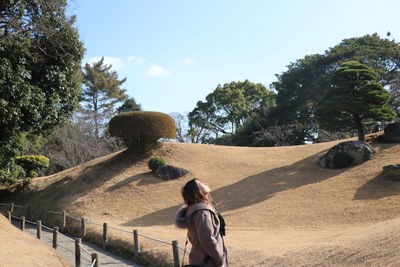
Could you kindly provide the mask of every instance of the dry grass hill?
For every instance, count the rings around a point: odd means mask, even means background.
[[[186,233],[175,228],[173,224],[174,213],[181,204],[180,187],[194,176],[208,183],[213,190],[212,195],[228,224],[226,240],[231,266],[399,266],[400,260],[400,182],[384,179],[380,175],[383,165],[399,163],[400,144],[372,144],[377,151],[373,159],[357,166],[341,170],[323,169],[317,166],[318,158],[337,142],[301,146],[256,148],[216,146],[180,143],[168,143],[157,153],[167,159],[168,163],[191,171],[190,175],[178,180],[164,181],[153,176],[147,167],[148,159],[140,159],[122,151],[94,160],[54,175],[35,179],[30,188],[34,191],[28,195],[15,197],[16,204],[29,200],[38,209],[64,209],[77,216],[83,216],[94,222],[107,222],[112,225],[129,229],[135,228],[146,234],[165,240],[177,240],[184,245]],[[170,252],[170,247],[144,243],[145,249],[161,250],[166,249]]]

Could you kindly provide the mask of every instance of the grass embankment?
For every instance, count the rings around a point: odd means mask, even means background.
[[[343,265],[396,265],[400,260],[396,249],[400,244],[400,182],[382,179],[380,173],[384,165],[400,163],[400,144],[373,144],[377,152],[373,159],[361,165],[341,170],[322,169],[317,166],[318,158],[337,142],[302,146],[257,148],[216,146],[192,144],[168,143],[159,151],[159,155],[165,157],[170,164],[190,170],[191,174],[181,179],[167,182],[153,176],[147,166],[148,158],[133,157],[126,152],[117,152],[54,175],[35,179],[30,187],[33,192],[28,195],[14,197],[14,201],[28,201],[35,206],[38,214],[46,209],[55,210],[65,209],[76,216],[82,216],[98,223],[103,222],[129,230],[136,229],[148,235],[168,241],[177,240],[183,246],[186,233],[175,228],[173,224],[174,213],[182,203],[180,187],[193,177],[198,177],[208,183],[213,190],[212,195],[226,219],[228,227],[226,240],[232,266]],[[142,240],[143,249],[172,254],[169,246]],[[114,238],[132,242],[132,236],[115,233]]]

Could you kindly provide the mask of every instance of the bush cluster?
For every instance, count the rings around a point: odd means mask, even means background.
[[[155,147],[160,138],[167,138],[172,139],[176,138],[176,125],[174,119],[167,114],[159,112],[141,111],[134,111],[120,114],[111,119],[109,125],[109,131],[111,135],[122,138],[127,146],[138,153],[147,152]]]
[[[352,165],[354,161],[354,159],[349,153],[341,152],[342,153],[337,153],[333,158],[333,164],[335,167],[336,168],[344,168],[348,167]]]
[[[49,158],[46,157],[41,155],[29,155],[27,156],[17,156],[15,159],[15,163],[23,168],[26,174],[26,177],[37,177],[41,171],[42,171],[46,170],[49,166]]]
[[[4,170],[0,170],[0,182],[1,184],[5,184],[9,185],[14,184],[17,180],[15,176],[14,176],[12,172]]]
[[[159,167],[167,165],[167,161],[164,158],[160,157],[156,157],[151,159],[150,160],[148,163],[148,167],[153,171],[151,172],[155,172]]]

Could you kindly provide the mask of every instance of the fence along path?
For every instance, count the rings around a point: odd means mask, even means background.
[[[128,230],[110,226],[106,223],[101,224],[89,221],[83,218],[78,218],[68,213],[64,210],[65,211],[47,211],[46,218],[48,213],[59,217],[61,224],[61,229],[64,229],[66,227],[67,217],[79,223],[81,228],[81,237],[85,237],[87,225],[91,224],[92,225],[103,228],[103,248],[106,248],[107,244],[109,240],[108,230],[111,229],[119,231],[125,233],[133,234],[133,242],[134,254],[136,255],[140,253],[139,236],[149,240],[163,244],[172,246],[173,262],[173,267],[180,267],[181,265],[180,255],[179,251],[183,251],[185,253],[189,253],[185,249],[179,246],[178,241],[175,240],[171,242],[165,241],[140,233],[137,230],[129,231]],[[11,213],[14,207],[23,208],[25,206],[19,206],[12,204],[4,204],[0,203],[0,206],[4,205],[9,206]],[[26,209],[27,209],[28,217],[31,211],[31,207],[27,205]],[[139,266],[138,264],[134,266]]]
[[[44,225],[39,221],[34,222],[26,219],[24,216],[19,217],[14,215],[10,212],[0,212],[3,214],[9,219],[12,224],[31,235],[40,239],[57,250],[57,252],[64,256],[67,261],[73,266],[88,266],[92,267],[103,266],[119,267],[130,266],[141,267],[141,266],[128,260],[115,255],[92,244],[85,242],[83,244],[80,238],[73,238],[58,232],[58,227],[51,228]],[[9,206],[15,208],[23,208],[23,206],[4,204],[0,203],[0,206]]]

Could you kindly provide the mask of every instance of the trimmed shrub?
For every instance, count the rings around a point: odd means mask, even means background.
[[[151,159],[150,160],[148,163],[148,167],[153,171],[151,172],[155,172],[159,167],[167,165],[167,161],[164,158],[160,157],[156,157]]]
[[[11,172],[4,170],[0,170],[0,183],[4,184],[8,184],[9,185],[14,184],[17,180],[13,175]]]
[[[341,153],[337,153],[333,158],[333,164],[335,168],[344,168],[348,167],[352,165],[354,161],[354,158],[348,153],[343,152]]]
[[[159,112],[141,111],[135,111],[119,114],[111,119],[109,125],[109,131],[111,135],[122,138],[128,147],[138,153],[145,153],[154,148],[160,138],[168,138],[172,139],[176,138],[176,125],[174,119],[170,116],[164,113]]]
[[[38,173],[45,170],[49,167],[49,158],[46,157],[41,155],[31,155],[27,156],[19,156],[15,158],[15,163],[22,167],[25,171],[26,173],[26,177],[36,177],[40,174]]]

